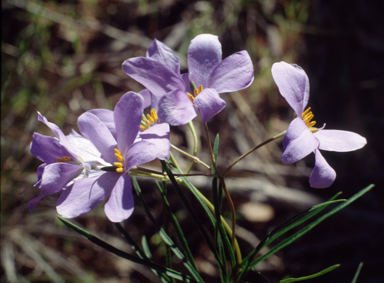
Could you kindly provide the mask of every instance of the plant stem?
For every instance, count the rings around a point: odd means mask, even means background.
[[[210,166],[205,163],[202,161],[197,157],[193,155],[191,155],[175,146],[171,144],[171,148],[188,157],[192,159],[193,163],[197,163],[202,165],[208,169],[210,170]],[[191,167],[192,168],[190,165],[189,171],[188,169],[186,173],[187,175],[190,171]],[[171,156],[172,162],[173,160]]]
[[[256,146],[252,149],[246,153],[242,155],[224,171],[223,176],[224,176],[231,170],[233,166],[239,162],[241,160],[256,150],[263,146],[267,144],[284,136],[286,132],[287,131],[284,131],[270,138]]]

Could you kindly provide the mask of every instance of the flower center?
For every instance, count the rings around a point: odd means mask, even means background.
[[[61,160],[60,158],[55,159],[56,162],[69,162],[71,159],[71,157],[65,156],[63,156]]]
[[[120,151],[115,147],[115,154],[116,158],[120,161],[118,162],[114,162],[114,166],[118,167],[116,168],[116,172],[121,173],[123,173],[123,157]]]
[[[152,109],[149,115],[148,113],[145,117],[144,113],[143,116],[140,127],[142,131],[144,131],[148,129],[159,120],[158,119],[157,113],[155,109]]]
[[[310,121],[313,119],[314,115],[311,110],[311,107],[308,107],[302,114],[302,118],[307,127],[312,131],[310,132],[316,132],[317,130],[317,128],[312,128],[316,123],[316,121]]]
[[[196,96],[203,90],[203,86],[201,85],[199,85],[199,87],[194,89],[194,95],[193,95],[189,93],[187,93],[188,96],[191,101],[192,102],[193,102]]]

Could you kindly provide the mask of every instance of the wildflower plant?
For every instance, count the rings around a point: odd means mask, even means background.
[[[156,39],[148,49],[146,57],[130,58],[123,63],[123,71],[145,87],[140,93],[129,92],[123,95],[113,110],[95,109],[83,113],[78,119],[79,133],[73,131],[67,136],[54,124],[38,113],[38,119],[47,125],[56,137],[45,136],[35,133],[31,145],[31,153],[44,162],[37,170],[38,181],[35,186],[41,190],[41,194],[29,202],[31,212],[41,198],[48,194],[60,193],[56,207],[61,221],[99,246],[123,258],[147,266],[164,282],[175,282],[175,279],[185,282],[204,282],[189,246],[188,236],[184,235],[167,197],[167,185],[171,184],[190,215],[200,234],[215,259],[222,282],[251,282],[253,267],[291,243],[371,189],[373,185],[367,187],[348,200],[338,199],[339,193],[326,202],[311,207],[286,221],[267,234],[256,247],[241,250],[236,238],[236,211],[226,184],[226,176],[237,163],[264,145],[282,138],[284,152],[281,158],[284,163],[294,163],[313,152],[316,158],[315,166],[309,180],[311,187],[324,188],[331,186],[337,175],[321,154],[320,150],[345,152],[360,149],[366,144],[365,138],[355,133],[314,127],[313,115],[309,107],[306,111],[309,95],[309,79],[302,68],[283,62],[272,65],[272,75],[281,94],[294,110],[297,116],[285,131],[261,143],[235,160],[223,171],[218,170],[219,135],[212,143],[207,122],[225,108],[226,104],[219,94],[245,89],[253,82],[254,74],[252,63],[247,51],[240,51],[222,60],[221,45],[216,35],[202,34],[192,40],[188,50],[188,72],[181,75],[179,59],[171,49]],[[145,241],[141,247],[134,241],[120,223],[131,216],[135,207],[133,193],[136,193],[149,219],[164,242],[186,267],[189,273],[173,270],[171,265],[162,266],[155,262]],[[67,219],[84,215],[105,201],[104,208],[106,217],[113,223],[137,255],[127,254],[72,223]],[[180,247],[156,220],[147,204],[135,175],[157,180],[152,187],[160,192],[169,221],[174,226]],[[192,155],[170,144],[170,126],[189,124],[195,143]],[[204,124],[207,143],[210,153],[209,165],[198,158],[198,142],[193,120],[199,114]],[[212,180],[212,199],[205,195],[189,180],[191,175],[205,176]],[[314,274],[298,278],[285,278],[278,282],[289,282],[302,281],[320,276],[338,267],[334,265]],[[170,149],[183,154],[192,161],[189,167],[184,173]],[[223,200],[228,202],[231,216],[230,225],[223,216]],[[146,168],[144,164],[158,159],[162,169],[156,170]],[[201,206],[193,208],[184,190],[189,190]],[[208,226],[197,215],[196,210],[204,210],[209,220]],[[190,173],[193,164],[200,164],[198,173]],[[267,246],[271,247],[267,253],[260,253],[261,249]],[[324,208],[337,204],[325,213]],[[149,108],[149,114],[144,114],[145,108]],[[299,225],[304,228],[294,230]]]

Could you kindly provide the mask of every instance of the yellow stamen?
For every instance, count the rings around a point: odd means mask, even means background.
[[[191,101],[192,102],[193,102],[195,98],[194,97],[194,96],[189,93],[187,93],[188,96]]]
[[[157,113],[155,109],[152,109],[151,111],[151,115],[155,123],[156,121],[157,123],[158,118]]]
[[[61,160],[60,158],[55,159],[56,162],[69,162],[71,159],[71,157],[65,156],[63,156]]]
[[[309,107],[303,112],[302,117],[303,121],[304,121],[308,128],[310,128],[314,125],[315,125],[316,122],[314,121],[311,122],[311,120],[312,120],[314,116],[312,112],[310,110],[311,108]]]
[[[123,157],[120,151],[115,147],[115,154],[116,158],[120,161],[118,162],[114,162],[114,166],[118,167],[116,168],[116,172],[121,173],[125,172],[124,171],[123,166]]]
[[[202,92],[203,88],[202,84],[201,86],[200,84],[199,87],[194,89],[194,95],[193,95],[189,93],[187,93],[188,96],[191,101],[192,102],[193,102],[196,96],[201,92]]]
[[[64,160],[62,161],[69,162],[71,159],[71,157],[65,156],[64,155],[62,159]]]
[[[147,119],[148,119],[150,124],[153,125],[154,121],[154,120],[148,113],[147,115]]]
[[[310,121],[314,118],[314,114],[310,111],[311,109],[311,107],[309,107],[303,112],[302,117],[303,120],[306,125],[311,131],[313,133],[317,131],[317,128],[312,128],[316,123],[316,121]]]
[[[123,162],[123,157],[120,151],[115,147],[115,155],[117,159],[121,162]]]
[[[146,115],[146,119],[144,118],[142,119],[142,123],[143,121],[145,125],[141,125],[140,127],[142,131],[148,130],[147,129],[158,121],[158,118],[157,113],[155,109],[152,109],[149,114]]]

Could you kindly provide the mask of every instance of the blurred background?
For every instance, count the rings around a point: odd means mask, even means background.
[[[280,280],[286,275],[297,277],[311,274],[339,262],[341,266],[327,275],[308,282],[351,282],[359,263],[365,262],[358,282],[384,282],[383,258],[384,250],[384,161],[384,94],[384,21],[382,15],[384,4],[381,0],[318,1],[280,0],[217,0],[213,1],[173,0],[115,0],[47,1],[3,0],[2,5],[1,143],[1,259],[0,276],[2,282],[159,282],[148,269],[109,254],[62,225],[57,221],[55,206],[57,195],[46,196],[30,214],[27,203],[40,193],[33,185],[36,181],[36,169],[41,163],[28,152],[33,132],[52,135],[48,128],[37,120],[37,110],[68,133],[75,128],[78,115],[92,108],[112,108],[126,91],[140,91],[143,87],[128,77],[121,69],[122,62],[130,57],[143,56],[154,38],[165,43],[179,55],[183,72],[187,71],[186,56],[190,40],[201,32],[218,35],[223,47],[223,58],[241,50],[248,50],[254,64],[255,80],[250,87],[240,92],[222,95],[229,106],[208,123],[213,135],[220,134],[219,168],[224,168],[240,155],[271,136],[285,130],[293,117],[293,111],[279,93],[271,75],[272,63],[282,61],[301,65],[309,76],[311,87],[310,103],[318,126],[326,123],[328,129],[340,129],[357,132],[367,138],[368,144],[361,150],[349,153],[321,152],[339,176],[329,189],[317,190],[309,187],[308,178],[314,163],[313,155],[293,165],[284,165],[280,159],[282,151],[281,141],[268,145],[235,166],[228,180],[228,186],[238,212],[238,239],[245,255],[272,229],[295,214],[342,191],[345,199],[373,182],[377,185],[372,191],[310,232],[293,244],[255,268],[273,281]],[[175,195],[169,195],[172,205],[189,240],[199,268],[206,282],[218,282],[218,274],[212,256]],[[164,247],[146,217],[138,201],[134,213],[123,225],[139,243],[145,234],[156,260],[164,265]],[[73,221],[117,247],[133,253],[106,218],[101,205],[89,214],[77,218]],[[138,180],[155,216],[163,223],[162,204],[153,180]],[[171,135],[171,142],[186,150],[192,146],[188,127],[173,127]],[[201,159],[209,161],[204,132],[197,119],[195,124],[202,144]],[[209,179],[196,177],[191,181],[210,198]],[[248,278],[249,282],[268,282],[254,273]],[[184,267],[175,259],[174,266],[184,272]],[[185,169],[189,164],[179,157]],[[156,161],[150,166],[160,166]],[[195,170],[205,170],[195,165]]]

